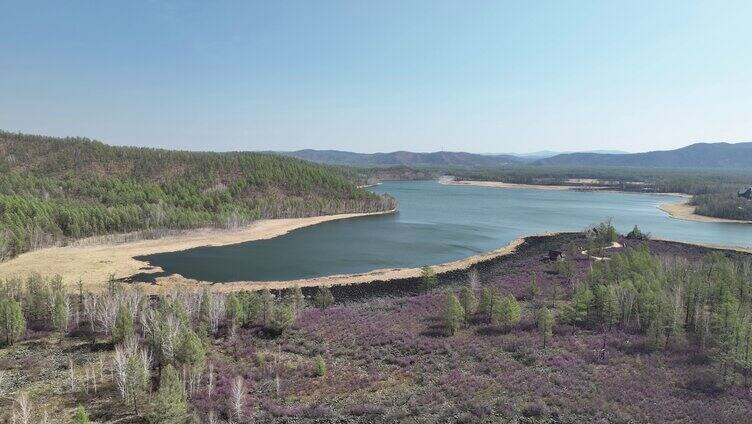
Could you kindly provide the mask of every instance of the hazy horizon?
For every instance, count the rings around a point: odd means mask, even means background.
[[[192,150],[294,151],[302,149],[339,150],[366,153],[406,150],[415,152],[460,151],[484,154],[613,150],[636,152],[673,149],[700,142],[744,142],[752,140],[752,58],[746,49],[752,34],[748,24],[752,3],[737,1],[720,5],[678,2],[580,3],[525,4],[485,2],[462,5],[451,2],[389,2],[385,3],[325,2],[216,4],[154,1],[117,4],[78,2],[9,2],[5,2],[0,22],[0,129],[55,136],[82,136],[113,144]]]

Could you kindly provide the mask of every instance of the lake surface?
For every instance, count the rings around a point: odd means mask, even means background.
[[[288,280],[338,274],[360,273],[376,269],[414,267],[451,261],[493,250],[503,246],[519,236],[560,231],[578,231],[611,217],[619,233],[626,233],[635,225],[657,237],[675,240],[752,247],[752,224],[694,222],[674,219],[658,209],[657,205],[679,200],[674,196],[607,192],[550,191],[533,189],[511,189],[442,185],[434,181],[411,182],[388,182],[373,188],[374,192],[391,194],[399,200],[400,210],[397,214],[332,221],[300,229],[276,238],[218,247],[201,247],[183,251],[158,254],[138,258],[163,268],[166,274],[178,273],[188,278],[215,282]]]

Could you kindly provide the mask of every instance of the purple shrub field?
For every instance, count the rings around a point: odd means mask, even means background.
[[[444,334],[442,315],[447,290],[458,291],[467,282],[463,273],[441,276],[439,288],[425,294],[402,294],[395,296],[338,297],[335,306],[322,310],[309,307],[300,312],[293,327],[276,338],[266,337],[255,328],[243,328],[234,336],[216,340],[208,361],[215,365],[216,387],[210,398],[204,389],[190,399],[198,411],[215,411],[218,417],[235,418],[232,402],[232,380],[239,375],[244,378],[246,391],[241,422],[312,420],[360,422],[477,422],[481,421],[558,422],[747,422],[752,415],[752,394],[742,386],[718,383],[715,364],[684,339],[661,351],[648,350],[644,336],[617,329],[601,333],[557,323],[545,351],[535,325],[530,304],[525,300],[531,272],[535,273],[543,301],[550,306],[555,287],[557,307],[571,297],[574,283],[586,274],[591,266],[587,257],[577,256],[571,281],[555,273],[547,250],[563,248],[571,239],[582,246],[585,240],[573,234],[529,239],[517,253],[479,265],[482,287],[492,287],[515,296],[522,306],[522,320],[510,330],[475,319],[449,337]],[[648,241],[651,252],[668,257],[684,257],[692,261],[701,259],[708,249],[670,242]],[[325,375],[317,375],[314,358],[320,354],[326,365]],[[623,239],[622,244],[634,247],[643,242]],[[608,255],[622,249],[610,249]]]

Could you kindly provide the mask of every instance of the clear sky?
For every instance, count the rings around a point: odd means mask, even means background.
[[[113,144],[204,150],[249,150],[338,149],[365,152],[459,150],[478,152],[608,149],[638,151],[673,148],[700,141],[752,141],[752,1],[534,1],[240,1],[232,2],[198,1],[0,1],[0,129],[54,135],[81,135]]]

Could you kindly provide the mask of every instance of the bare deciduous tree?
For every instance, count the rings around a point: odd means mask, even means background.
[[[221,294],[216,294],[212,296],[209,306],[209,318],[210,330],[212,334],[216,334],[219,326],[220,320],[225,314],[226,309],[225,306],[225,296]]]
[[[479,273],[476,268],[473,268],[468,271],[467,275],[468,279],[468,284],[473,291],[478,291],[480,288],[480,283],[481,285]]]
[[[152,309],[141,312],[141,322],[143,331],[145,338],[151,339],[152,345],[156,350],[160,364],[173,361],[178,342],[181,330],[181,322],[175,315],[171,314],[167,315],[161,314]]]
[[[100,353],[99,357],[98,366],[98,370],[99,378],[100,382],[104,383],[104,359],[103,354]]]
[[[89,385],[91,378],[91,373],[89,368],[85,368],[84,371],[84,390],[85,394],[89,395]]]
[[[149,376],[151,371],[152,360],[152,356],[148,349],[144,348],[139,350],[139,357],[140,363],[144,371],[144,375]],[[151,396],[151,387],[149,384],[149,391],[148,395]]]
[[[211,410],[208,414],[207,419],[208,423],[211,424],[219,424],[219,419],[218,419],[214,410]]]
[[[25,392],[21,392],[16,399],[17,411],[14,416],[20,424],[30,424],[32,419],[32,404],[27,393]]]
[[[617,286],[615,290],[616,299],[618,305],[622,323],[628,323],[631,319],[637,295],[635,291],[626,288],[621,286]]]
[[[6,397],[8,393],[7,394],[7,390],[5,386],[5,381],[6,371],[4,370],[0,370],[0,398]]]
[[[69,359],[69,363],[68,364],[69,368],[68,371],[69,383],[71,392],[74,392],[76,383],[75,378],[75,374],[74,365],[72,359]]]
[[[105,294],[101,296],[97,304],[96,317],[99,324],[102,328],[106,335],[110,335],[114,326],[119,308],[118,301],[113,297]]]
[[[92,386],[95,395],[96,394],[97,394],[98,385],[97,380],[97,370],[96,370],[93,365],[91,368],[87,368],[87,376],[89,376]]]
[[[244,388],[244,381],[241,376],[237,376],[232,382],[231,391],[232,395],[233,407],[237,418],[239,421],[242,417],[242,411],[244,404],[244,397],[245,393]]]
[[[125,347],[122,344],[115,347],[113,363],[113,377],[123,400],[127,400],[127,370],[128,354]]]
[[[214,369],[214,364],[210,362],[208,366],[208,371],[207,392],[208,398],[211,399],[214,389],[215,382]]]
[[[91,331],[93,333],[95,332],[96,318],[97,305],[98,297],[91,294],[84,296],[83,305],[84,314],[89,322]]]
[[[138,340],[134,337],[133,337],[116,346],[113,362],[113,368],[114,378],[122,397],[125,398],[127,393],[127,366],[128,360],[139,352]]]

